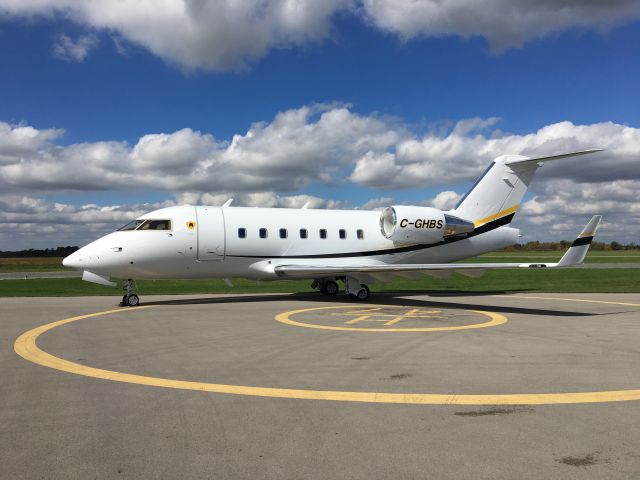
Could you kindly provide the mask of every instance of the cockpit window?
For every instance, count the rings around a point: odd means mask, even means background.
[[[171,220],[146,220],[135,229],[137,230],[171,230]]]
[[[127,231],[134,230],[144,222],[144,220],[133,220],[127,224],[122,227],[117,230],[119,231]]]

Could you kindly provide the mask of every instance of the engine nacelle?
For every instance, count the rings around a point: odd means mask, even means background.
[[[435,208],[414,206],[395,206],[386,208],[381,212],[380,221],[382,234],[387,238],[397,243],[410,244],[431,244],[441,242],[444,238],[456,235],[462,235],[473,231],[474,226],[472,222],[447,214]]]

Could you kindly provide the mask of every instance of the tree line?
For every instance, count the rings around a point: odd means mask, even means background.
[[[78,250],[81,247],[75,246],[60,246],[55,248],[37,249],[29,249],[17,251],[0,251],[0,258],[11,258],[34,257],[65,257]]]
[[[562,240],[558,242],[549,242],[531,241],[523,244],[519,244],[502,249],[502,251],[544,251],[567,250],[571,245],[573,241]],[[640,245],[633,242],[625,244],[615,241],[609,243],[593,241],[589,249],[597,251],[608,251],[631,250],[640,249]]]

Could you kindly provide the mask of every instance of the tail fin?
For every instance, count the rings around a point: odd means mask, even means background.
[[[497,157],[453,210],[456,216],[473,221],[476,227],[492,222],[499,222],[502,226],[510,223],[517,210],[536,171],[545,162],[597,152],[601,149],[592,149],[546,157],[534,158],[518,155],[505,155]]]
[[[602,217],[601,215],[594,215],[558,263],[557,266],[561,267],[579,264],[583,262],[597,229]]]

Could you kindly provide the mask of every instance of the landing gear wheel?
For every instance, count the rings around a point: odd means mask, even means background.
[[[139,303],[139,299],[138,295],[134,294],[132,294],[124,297],[126,298],[125,302],[127,306],[134,307],[138,305]]]
[[[138,305],[140,301],[138,296],[136,293],[136,285],[135,280],[131,279],[127,279],[123,285],[123,289],[125,293],[119,306],[127,306],[134,307]]]
[[[337,294],[339,289],[338,285],[335,281],[331,280],[329,280],[322,283],[321,288],[321,293],[328,296],[333,296]]]
[[[370,297],[370,289],[364,284],[360,284],[361,288],[358,290],[356,294],[350,294],[351,299],[359,301],[365,301],[369,299]]]

